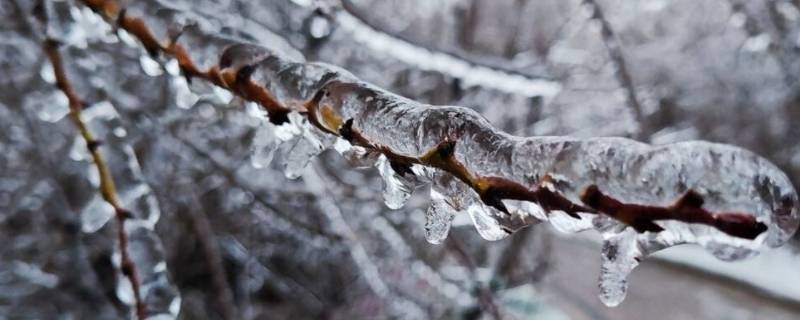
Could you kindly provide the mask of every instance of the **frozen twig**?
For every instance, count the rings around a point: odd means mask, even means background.
[[[592,228],[601,232],[604,239],[601,275],[601,300],[611,307],[620,303],[625,296],[626,278],[642,258],[654,252],[677,244],[694,243],[702,246],[721,259],[732,260],[753,256],[764,245],[780,247],[798,228],[798,197],[786,175],[766,160],[740,148],[698,141],[653,146],[622,138],[518,137],[499,131],[471,109],[454,106],[432,106],[407,99],[362,81],[338,67],[308,61],[276,35],[257,45],[230,31],[213,13],[199,17],[189,9],[174,9],[161,1],[147,0],[131,3],[130,11],[114,0],[82,0],[86,5],[118,29],[137,38],[152,58],[175,61],[189,81],[207,81],[243,99],[259,104],[271,122],[262,124],[267,133],[257,140],[271,147],[288,146],[284,159],[287,177],[298,178],[311,159],[336,140],[337,150],[356,166],[377,166],[384,181],[384,197],[389,208],[400,208],[417,185],[430,182],[432,204],[426,215],[426,239],[439,244],[446,237],[455,214],[469,214],[482,237],[497,241],[526,226],[546,219],[562,231],[575,232]],[[634,89],[623,63],[617,71],[628,79],[619,81],[629,90],[629,102],[636,102]],[[613,60],[622,61],[618,41],[607,41]],[[369,281],[377,292],[387,292],[380,279]],[[614,39],[606,21],[602,32],[605,40]],[[602,14],[595,5],[592,16],[604,24]],[[367,267],[368,278],[378,276]]]
[[[103,156],[100,152],[101,141],[96,140],[83,120],[81,114],[84,104],[73,87],[66,73],[63,60],[58,48],[58,42],[47,38],[42,45],[45,53],[52,64],[56,80],[56,86],[65,94],[68,99],[71,120],[78,129],[80,135],[87,145],[98,173],[100,183],[99,190],[104,200],[113,207],[117,223],[117,232],[121,257],[121,272],[130,282],[133,293],[135,312],[138,319],[142,320],[146,318],[145,306],[141,298],[139,281],[136,266],[131,257],[128,246],[128,236],[125,226],[126,221],[132,214],[122,206],[109,168]]]
[[[336,69],[316,64],[286,61],[280,55],[261,47],[233,39],[213,37],[196,28],[187,36],[187,30],[171,39],[158,40],[143,18],[130,15],[114,0],[84,0],[88,6],[139,39],[150,54],[174,57],[187,77],[205,80],[230,91],[247,100],[257,102],[268,113],[270,121],[277,124],[288,122],[290,112],[302,114],[317,130],[346,139],[354,145],[385,156],[399,175],[413,175],[412,167],[419,166],[438,169],[453,175],[472,189],[483,203],[507,215],[511,213],[504,201],[512,200],[536,203],[547,211],[562,211],[578,219],[580,213],[594,214],[603,213],[641,232],[662,230],[655,222],[669,220],[710,225],[731,236],[753,239],[767,229],[766,225],[752,217],[755,213],[730,215],[709,213],[716,219],[698,218],[680,210],[665,210],[661,207],[641,205],[634,211],[630,205],[608,206],[611,201],[597,202],[593,194],[603,194],[602,198],[624,203],[606,193],[592,193],[583,197],[568,195],[563,192],[583,189],[601,191],[597,183],[587,183],[566,188],[560,186],[557,174],[530,172],[541,176],[532,188],[499,172],[480,173],[465,161],[472,161],[495,148],[515,141],[503,133],[498,133],[476,115],[462,108],[433,108],[407,101],[351,78]],[[419,119],[408,118],[404,121],[419,122],[439,114],[452,114],[450,123],[442,123],[443,134],[417,137],[425,142],[411,149],[375,135],[374,122],[379,122],[375,115],[396,116],[394,106],[405,102],[410,106],[406,112],[418,113]],[[271,71],[270,64],[288,64],[307,72],[294,74],[300,96],[278,98],[269,87],[277,85],[258,81]],[[796,196],[790,187],[786,190],[785,176],[767,176],[767,183],[781,185],[769,199],[772,212],[783,217],[795,217]],[[564,143],[590,149],[592,145],[617,145],[634,150],[649,150],[645,145],[638,145],[622,139],[578,142],[567,139]],[[740,150],[701,143],[695,148],[718,156],[737,155],[747,159],[752,158]],[[494,141],[494,146],[479,145],[476,154],[460,155],[458,148],[475,148],[476,133],[482,139]],[[358,99],[367,109],[346,110],[349,99]],[[670,200],[675,201],[693,191],[684,187],[683,192]],[[765,161],[753,158],[753,165],[767,165]],[[552,140],[534,141],[519,142],[528,145]],[[206,47],[192,47],[186,44],[204,43]],[[577,203],[578,198],[589,201],[586,205]],[[198,65],[197,60],[202,58],[206,65]],[[218,63],[212,63],[216,50]],[[662,203],[671,199],[660,196]],[[516,230],[503,226],[508,233]],[[655,150],[635,152],[655,153]],[[181,41],[190,36],[191,41]],[[603,33],[610,37],[610,30]],[[632,212],[636,217],[627,217]]]

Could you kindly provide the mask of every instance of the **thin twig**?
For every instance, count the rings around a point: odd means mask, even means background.
[[[606,18],[600,5],[594,0],[584,0],[585,4],[591,7],[592,11],[591,19],[595,19],[600,23],[602,40],[608,52],[610,58],[616,69],[615,75],[620,83],[625,89],[626,93],[626,101],[634,116],[639,126],[639,131],[636,135],[639,139],[644,138],[645,132],[645,121],[641,105],[637,96],[636,89],[629,71],[625,57],[623,53],[620,41]]]
[[[62,57],[58,49],[57,41],[50,39],[46,39],[43,44],[43,50],[52,64],[56,80],[56,86],[67,96],[70,112],[70,118],[78,130],[89,150],[98,173],[100,182],[99,190],[104,200],[113,207],[117,223],[117,230],[121,260],[120,270],[129,280],[133,293],[136,315],[138,319],[142,320],[146,319],[146,310],[140,294],[140,285],[135,264],[131,258],[128,246],[128,236],[125,226],[125,222],[132,214],[123,207],[119,199],[111,172],[99,149],[101,141],[95,139],[90,130],[82,118],[81,114],[84,104],[73,87],[66,74]]]
[[[214,232],[208,220],[207,215],[202,206],[198,205],[199,200],[195,193],[190,193],[192,200],[187,203],[189,207],[186,214],[191,223],[192,229],[203,250],[212,280],[215,293],[213,295],[218,305],[222,318],[226,320],[237,319],[238,312],[234,302],[231,286],[226,275],[222,257]]]
[[[499,320],[503,319],[499,306],[495,302],[496,300],[490,288],[487,287],[476,281],[476,285],[478,292],[478,300],[484,310],[489,312],[495,320]],[[452,250],[456,255],[467,267],[473,275],[476,274],[477,266],[470,256],[461,245],[459,240],[455,235],[451,235],[448,239],[447,243]]]

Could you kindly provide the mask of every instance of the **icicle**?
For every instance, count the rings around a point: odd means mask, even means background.
[[[182,109],[189,109],[195,105],[201,98],[191,89],[189,84],[186,78],[182,76],[173,76],[170,81],[174,93],[174,97],[176,106]]]
[[[510,233],[505,231],[495,217],[503,213],[496,212],[496,209],[486,206],[481,202],[476,202],[469,206],[467,210],[471,217],[474,225],[480,236],[489,241],[496,241],[504,239],[510,235]]]
[[[301,134],[293,138],[293,140],[288,142],[292,146],[284,154],[283,164],[285,177],[289,179],[295,179],[301,176],[303,171],[314,157],[323,151],[330,142],[332,137],[318,132],[316,128],[312,127],[302,116],[297,113],[291,113],[289,117],[291,124],[300,130]]]
[[[426,212],[425,235],[427,242],[434,244],[440,244],[447,238],[453,219],[458,212],[454,210],[450,205],[446,203],[445,197],[437,192],[431,191],[431,203]]]
[[[415,187],[415,183],[409,178],[403,177],[392,169],[390,161],[384,156],[381,155],[376,165],[383,180],[383,191],[382,193],[384,202],[389,209],[397,209],[402,208],[409,198]]]
[[[152,230],[134,225],[130,225],[127,229],[129,236],[129,253],[136,266],[136,270],[140,283],[140,294],[145,304],[149,319],[176,319],[180,308],[180,299],[177,288],[171,284],[168,278],[168,271],[166,267],[165,258],[161,242]],[[120,281],[127,281],[126,277],[119,277]]]
[[[604,241],[602,251],[602,264],[599,279],[600,294],[599,295],[600,300],[607,306],[617,306],[624,300],[627,290],[627,277],[634,267],[640,262],[641,256],[636,243],[636,232],[630,228],[621,233],[610,237]]]
[[[251,148],[252,152],[250,158],[251,165],[258,169],[267,167],[271,162],[276,151],[279,145],[280,141],[276,135],[276,127],[267,121],[262,121],[256,129]]]

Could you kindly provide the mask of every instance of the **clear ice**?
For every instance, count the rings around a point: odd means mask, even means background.
[[[796,231],[798,224],[798,197],[786,175],[766,160],[748,151],[731,146],[695,141],[653,146],[624,138],[516,137],[497,130],[476,112],[463,107],[426,105],[396,95],[359,80],[344,70],[321,63],[307,63],[300,54],[281,41],[275,42],[273,51],[250,43],[246,40],[220,37],[195,27],[186,29],[179,41],[189,47],[193,58],[203,69],[218,61],[218,51],[224,47],[263,53],[244,55],[246,61],[233,61],[254,66],[252,80],[268,89],[284,103],[309,101],[321,87],[328,93],[317,103],[337,117],[320,118],[328,129],[335,130],[346,120],[374,145],[379,145],[406,156],[419,157],[445,139],[456,139],[455,156],[473,175],[503,177],[533,189],[548,181],[554,191],[579,204],[580,194],[588,185],[596,185],[606,194],[627,203],[669,206],[689,190],[699,193],[706,200],[702,207],[712,212],[737,212],[750,214],[768,227],[767,231],[753,240],[732,237],[712,227],[675,221],[657,221],[666,230],[657,234],[636,232],[609,217],[587,213],[576,219],[561,212],[546,212],[535,203],[504,201],[511,214],[506,215],[480,201],[476,193],[457,181],[459,195],[455,196],[438,187],[432,190],[432,204],[426,220],[426,236],[430,242],[441,242],[448,232],[451,215],[464,212],[469,214],[480,234],[486,239],[497,240],[527,225],[547,220],[559,230],[571,233],[593,228],[603,234],[602,300],[609,305],[617,305],[624,296],[627,276],[641,259],[658,250],[678,244],[698,244],[720,259],[735,260],[750,257],[763,247],[779,247]],[[400,208],[420,182],[437,184],[429,173],[419,174],[422,170],[415,165],[414,176],[397,174],[385,156],[377,156],[364,149],[337,141],[335,148],[358,167],[377,166],[384,183],[384,200],[389,209]],[[299,177],[309,160],[333,144],[333,137],[313,127],[297,113],[292,113],[291,125],[296,131],[290,139],[280,139],[286,177]],[[254,143],[262,150],[274,144],[275,136],[261,132]]]

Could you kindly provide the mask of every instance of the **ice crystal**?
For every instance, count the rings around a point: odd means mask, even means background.
[[[84,109],[82,118],[96,139],[103,142],[100,147],[100,151],[109,164],[121,205],[131,216],[125,220],[125,230],[129,237],[128,248],[140,282],[140,294],[150,317],[164,317],[172,319],[177,318],[177,310],[173,303],[178,297],[177,289],[169,281],[164,263],[163,249],[154,229],[160,217],[160,211],[154,194],[146,183],[137,159],[131,146],[126,143],[125,129],[114,105],[108,101],[101,101]],[[85,207],[81,215],[82,231],[89,233],[95,232],[104,226],[116,214],[114,209],[97,194]],[[86,150],[86,144],[76,142],[73,147],[73,160],[85,162],[88,180],[98,180],[95,166],[88,162],[93,160]],[[131,285],[127,277],[120,275],[118,279],[117,294],[119,299],[129,305],[133,305],[134,300],[131,291]],[[115,247],[115,264],[120,265],[120,253],[118,243]],[[83,151],[77,151],[76,146],[80,146]]]

